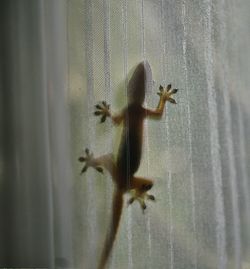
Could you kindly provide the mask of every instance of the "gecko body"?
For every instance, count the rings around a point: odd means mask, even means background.
[[[86,171],[88,167],[93,167],[99,172],[103,172],[103,168],[107,169],[111,175],[114,183],[114,190],[112,206],[112,216],[109,228],[103,249],[98,269],[104,269],[106,265],[113,246],[119,225],[123,206],[123,196],[126,192],[130,191],[132,195],[127,204],[132,204],[136,199],[140,204],[142,209],[145,210],[146,206],[145,200],[155,200],[154,196],[147,193],[153,187],[153,181],[145,178],[134,176],[138,169],[141,161],[143,136],[143,122],[146,117],[157,119],[161,118],[166,101],[177,103],[171,96],[177,92],[177,89],[171,89],[171,85],[168,85],[166,89],[160,86],[158,94],[160,98],[157,108],[153,110],[148,109],[143,107],[143,103],[145,98],[145,92],[147,87],[147,83],[151,78],[152,74],[147,60],[137,65],[129,82],[127,88],[128,98],[128,105],[118,114],[114,115],[110,112],[109,105],[104,101],[96,106],[95,116],[101,116],[101,122],[105,121],[106,117],[110,117],[115,125],[123,123],[123,128],[121,140],[116,160],[112,153],[95,158],[86,148],[86,156],[78,158],[80,162],[85,162],[82,173]]]

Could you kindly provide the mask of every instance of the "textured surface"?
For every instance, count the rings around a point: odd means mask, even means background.
[[[113,269],[250,269],[250,263],[250,92],[248,88],[250,81],[250,2],[246,0],[104,0],[0,0],[2,38],[1,42],[0,142],[0,267],[27,267],[74,268],[95,269],[99,259],[110,215],[112,188],[111,178],[106,173],[102,175],[90,169],[83,176],[79,175],[82,168],[78,160],[84,147],[89,147],[96,156],[117,150],[121,130],[112,127],[110,122],[101,125],[93,113],[95,103],[103,99],[112,104],[114,112],[126,105],[126,90],[127,76],[136,64],[147,58],[152,68],[153,78],[146,96],[146,106],[155,107],[158,101],[157,91],[160,84],[165,86],[169,83],[180,89],[176,97],[177,105],[168,104],[161,121],[146,121],[142,164],[137,175],[154,179],[155,184],[151,192],[157,199],[156,203],[149,203],[144,215],[137,204],[124,208],[120,227],[108,268]]]
[[[73,131],[72,158],[87,144],[97,155],[116,150],[118,135],[109,126],[99,125],[97,120],[92,116],[93,106],[97,101],[104,99],[111,103],[114,110],[120,109],[126,102],[126,76],[137,63],[144,59],[148,59],[153,72],[152,91],[148,92],[146,99],[147,105],[151,107],[156,106],[158,99],[156,92],[159,85],[171,83],[179,89],[176,106],[169,104],[163,119],[157,122],[147,122],[145,132],[143,162],[137,174],[154,179],[155,185],[151,192],[156,196],[157,202],[149,205],[145,215],[141,214],[138,204],[125,209],[109,268],[174,268],[178,269],[199,268],[250,268],[249,192],[250,181],[249,152],[250,142],[249,138],[250,116],[249,104],[250,96],[248,88],[250,63],[249,26],[250,18],[248,14],[250,6],[247,1],[203,1],[155,1],[151,0],[121,1],[114,0],[90,1],[69,1],[68,12],[69,40],[70,46],[69,65],[71,113],[71,127]],[[73,169],[76,173],[75,201],[77,214],[75,226],[76,236],[74,253],[76,265],[94,269],[101,249],[108,220],[112,187],[109,176],[100,176],[89,171],[80,181],[77,173],[79,169],[77,163]]]

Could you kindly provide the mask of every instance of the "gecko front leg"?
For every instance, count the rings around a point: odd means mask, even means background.
[[[101,116],[101,120],[100,123],[106,122],[105,121],[107,117],[111,117],[110,109],[110,105],[107,104],[106,101],[103,101],[101,102],[94,107],[97,109],[94,113],[95,116]]]
[[[176,104],[176,101],[172,97],[173,94],[177,93],[178,89],[172,89],[172,87],[170,83],[166,88],[160,85],[158,94],[160,97],[160,99],[157,108],[154,110],[145,108],[146,115],[155,119],[159,119],[162,117],[165,105],[167,101],[173,104]]]
[[[160,84],[159,91],[158,93],[157,93],[163,101],[168,101],[173,104],[176,104],[175,98],[174,100],[171,96],[176,93],[177,93],[178,89],[172,89],[172,85],[170,84],[164,89],[165,88],[161,85]]]
[[[107,101],[102,101],[95,106],[96,110],[94,113],[95,116],[101,116],[101,120],[100,123],[106,122],[105,121],[107,117],[110,117],[112,121],[115,125],[118,125],[123,121],[124,117],[124,113],[122,112],[118,114],[113,114],[110,110],[110,105],[105,102]]]

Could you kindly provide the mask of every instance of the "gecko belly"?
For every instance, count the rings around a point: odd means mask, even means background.
[[[121,174],[121,180],[124,181],[119,183],[125,184],[129,184],[130,179],[138,169],[140,164],[142,151],[142,132],[140,126],[136,126],[136,128],[127,128],[127,131],[123,133],[122,142],[121,142],[118,154],[117,163],[117,167]],[[137,129],[136,131],[134,130]]]

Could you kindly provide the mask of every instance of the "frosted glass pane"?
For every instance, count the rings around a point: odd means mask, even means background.
[[[245,269],[250,268],[250,96],[248,88],[250,81],[250,2],[246,0],[178,0],[174,1],[160,0],[46,0],[1,0],[0,5],[0,26],[2,31],[0,93],[0,267],[84,268],[89,269],[98,268],[112,212],[111,208],[114,184],[107,170],[102,174],[90,168],[80,176],[83,165],[77,159],[84,154],[84,149],[89,148],[95,157],[112,152],[117,154],[121,139],[122,127],[114,127],[108,118],[103,124],[94,114],[96,104],[103,100],[110,104],[112,111],[119,111],[127,105],[127,84],[137,64],[147,60],[152,70],[152,79],[148,80],[144,107],[155,109],[160,98],[157,94],[160,85],[166,86],[170,83],[179,90],[175,96],[177,104],[167,103],[162,118],[157,121],[146,119],[144,125],[142,159],[136,175],[153,180],[155,186],[148,192],[156,197],[156,202],[146,201],[147,207],[143,212],[138,201],[127,207],[130,195],[126,193],[119,229],[106,268],[115,269],[165,268],[174,269]]]
[[[175,1],[124,0],[84,1],[69,1],[68,10],[69,75],[70,82],[69,93],[71,110],[72,152],[73,160],[82,153],[83,148],[88,147],[97,156],[117,150],[121,130],[114,127],[109,123],[99,124],[99,120],[93,115],[95,105],[98,101],[105,100],[112,105],[114,112],[126,106],[126,77],[137,64],[143,60],[149,61],[153,74],[153,80],[147,93],[145,105],[152,108],[156,106],[158,101],[157,91],[160,84],[165,86],[169,83],[180,89],[176,96],[177,106],[167,104],[166,112],[160,121],[146,121],[144,129],[144,142],[142,163],[136,175],[154,179],[154,186],[151,191],[158,202],[149,204],[144,215],[137,203],[124,208],[120,226],[107,268],[248,268],[250,264],[250,200],[249,133],[250,119],[248,82],[250,50],[249,43],[249,3],[245,1]],[[99,260],[110,217],[113,185],[107,173],[101,175],[89,169],[83,176],[79,176],[79,163],[73,162],[75,187],[74,194],[76,207],[74,253],[76,265],[86,268],[96,268]]]

